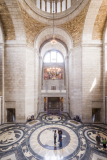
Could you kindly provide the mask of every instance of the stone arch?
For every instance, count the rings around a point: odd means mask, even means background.
[[[106,44],[107,44],[107,21],[106,21],[104,30],[103,35],[103,43]]]
[[[17,0],[10,0],[12,1],[5,0],[6,5],[8,9],[9,13],[11,17],[14,28],[15,34],[15,39],[13,39],[19,43],[17,44],[25,44],[26,42],[26,37],[24,24],[22,14]],[[15,12],[14,9],[14,8],[16,8]]]
[[[83,35],[82,39],[83,43],[88,43],[92,42],[93,29],[94,27],[95,21],[99,11],[101,5],[103,1],[104,0],[95,1],[97,0],[91,0],[88,11],[86,17],[85,23],[84,26]],[[90,20],[90,15],[92,15],[91,18]]]
[[[54,49],[60,51],[62,53],[63,57],[66,57],[67,53],[66,47],[61,43],[57,41],[57,43],[53,49],[53,47],[51,43],[50,44],[50,40],[49,42],[45,43],[41,49],[40,52],[42,57],[44,57],[45,53],[49,51],[50,50]]]
[[[52,39],[53,35],[53,28],[52,27],[48,27],[44,29],[36,36],[34,43],[34,48],[38,49],[39,50],[42,44],[47,40]],[[55,27],[55,38],[60,40],[61,41],[66,45],[68,50],[72,49],[73,47],[73,41],[71,35],[66,31],[61,28],[57,27]]]
[[[4,42],[4,36],[3,29],[1,21],[0,22],[0,44],[3,44]]]
[[[51,25],[52,25],[53,21],[52,20],[52,16],[53,15],[49,16],[50,15],[44,12],[45,17],[44,18],[41,14],[41,10],[38,10],[40,9],[34,7],[34,4],[31,3],[31,1],[27,0],[21,1],[23,0],[18,0],[21,5],[28,14],[32,16],[32,17],[40,22],[44,22],[44,24]],[[58,14],[55,18],[55,24],[57,25],[65,23],[71,20],[75,17],[81,12],[88,2],[90,0],[83,0],[77,8],[78,9],[74,8],[76,9],[73,8],[73,11],[71,15],[70,12],[71,13],[71,9],[68,10],[64,12],[66,13],[63,13],[62,11],[61,16],[60,18],[59,13]],[[70,11],[69,15],[68,12],[70,10]],[[62,16],[63,18],[63,19],[61,18]],[[29,3],[27,2],[29,1]]]

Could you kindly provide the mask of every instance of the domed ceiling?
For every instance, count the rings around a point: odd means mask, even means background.
[[[63,18],[64,17],[75,11],[79,6],[80,8],[80,6],[84,0],[25,0],[26,4],[29,5],[30,8],[35,12],[41,16],[45,18],[52,19],[53,17],[52,18],[53,9],[55,14],[55,19]]]

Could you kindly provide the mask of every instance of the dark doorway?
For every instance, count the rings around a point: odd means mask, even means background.
[[[13,108],[9,109],[7,109],[7,122],[15,122],[15,109]]]
[[[100,122],[100,113],[101,109],[97,108],[93,108],[92,110],[92,114],[93,122]]]
[[[60,103],[59,105],[60,101],[59,97],[49,97],[48,100],[48,109],[60,109]]]
[[[63,97],[44,97],[44,108],[45,112],[47,110],[50,111],[48,110],[55,111],[63,111]],[[48,109],[46,109],[46,108],[47,108]]]

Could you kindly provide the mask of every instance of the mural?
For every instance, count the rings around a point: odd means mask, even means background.
[[[63,79],[63,68],[61,67],[59,68],[44,68],[44,80],[50,80],[48,79],[54,80],[58,80]]]

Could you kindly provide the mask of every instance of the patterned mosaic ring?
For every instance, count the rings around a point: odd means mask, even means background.
[[[31,134],[29,142],[31,150],[30,148],[30,150],[34,152],[32,153],[36,153],[39,156],[43,158],[43,157],[47,157],[48,155],[52,156],[53,154],[53,157],[56,151],[56,155],[58,152],[63,152],[63,158],[64,157],[66,157],[70,155],[75,151],[76,151],[77,148],[79,144],[79,141],[77,136],[75,132],[72,130],[64,126],[58,125],[46,125],[42,127],[41,127],[36,130]],[[69,133],[70,140],[67,146],[65,146],[64,150],[64,152],[62,147],[61,149],[54,151],[56,150],[48,149],[47,146],[46,148],[44,143],[47,141],[43,141],[41,146],[40,140],[41,141],[43,140],[41,136],[41,140],[40,138],[40,134],[43,132],[41,131],[50,130],[48,129],[52,130],[52,128],[59,128],[66,131],[67,133],[68,135]],[[53,147],[52,141],[51,139],[50,145],[52,145]],[[44,138],[45,140],[45,136],[44,134]],[[39,136],[39,140],[38,142],[38,138]],[[53,140],[53,137],[52,138]]]

